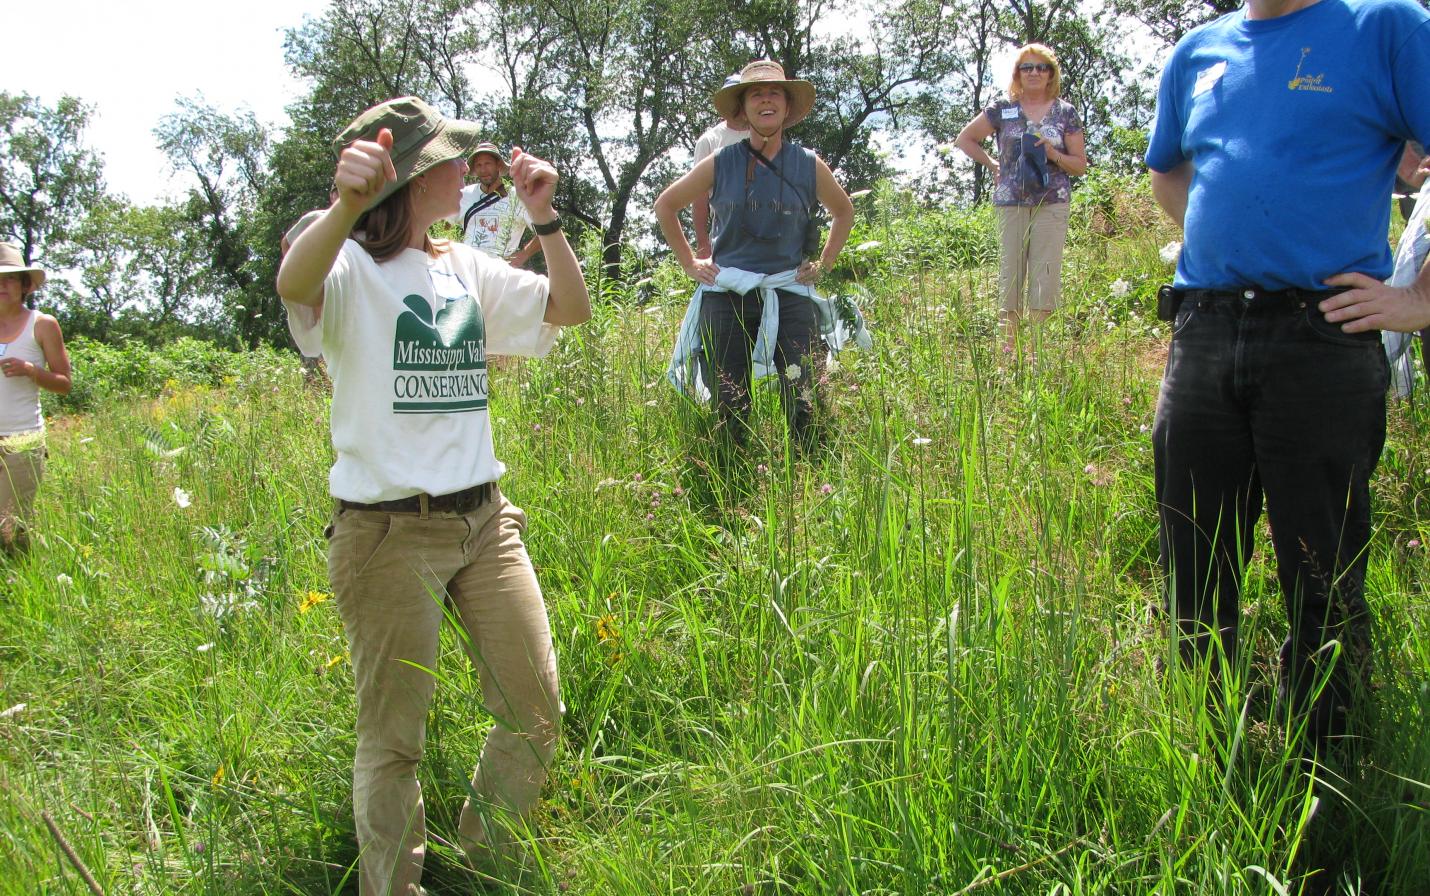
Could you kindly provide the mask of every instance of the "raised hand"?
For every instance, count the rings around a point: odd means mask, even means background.
[[[338,202],[364,210],[368,203],[381,192],[386,183],[396,180],[397,175],[391,157],[393,135],[389,128],[380,129],[375,141],[358,140],[346,147],[340,154],[334,181],[338,194]]]
[[[509,169],[509,174],[518,197],[530,212],[534,213],[551,209],[556,186],[559,181],[559,175],[550,163],[523,151],[520,147],[514,147]]]

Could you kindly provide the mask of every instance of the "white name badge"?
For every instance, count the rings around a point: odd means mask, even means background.
[[[1005,108],[1001,110],[1001,117],[1005,120],[1010,120],[1018,118],[1020,113],[1019,109],[1015,107],[1011,108]]]
[[[1210,90],[1222,77],[1227,67],[1227,62],[1223,60],[1198,73],[1192,96],[1196,97]]]

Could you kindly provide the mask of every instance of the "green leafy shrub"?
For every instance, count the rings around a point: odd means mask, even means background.
[[[217,386],[230,379],[241,377],[251,369],[286,366],[297,367],[297,356],[265,347],[251,352],[230,351],[208,341],[182,337],[155,349],[137,342],[107,344],[80,337],[69,341],[68,348],[74,372],[74,384],[70,393],[64,396],[43,393],[47,408],[68,411],[92,410],[110,398],[156,396],[168,386]]]

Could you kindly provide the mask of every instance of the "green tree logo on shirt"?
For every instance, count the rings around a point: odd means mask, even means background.
[[[460,413],[482,410],[487,407],[487,382],[484,323],[480,307],[470,294],[447,300],[433,319],[430,302],[421,295],[411,294],[403,300],[406,309],[397,317],[393,348],[393,413]]]

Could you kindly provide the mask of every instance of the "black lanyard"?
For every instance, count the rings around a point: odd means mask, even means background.
[[[471,220],[474,215],[500,201],[504,196],[500,193],[495,192],[485,195],[483,199],[473,204],[465,214],[462,223],[462,231],[465,235]]]

